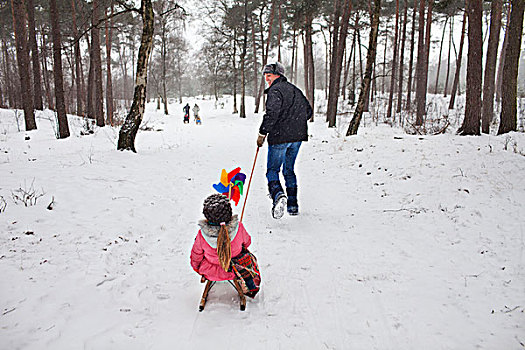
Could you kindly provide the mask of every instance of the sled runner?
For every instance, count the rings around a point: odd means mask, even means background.
[[[214,281],[206,280],[203,276],[201,279],[201,283],[207,282],[199,305],[199,311],[203,311],[207,301],[208,295],[210,290],[216,282]],[[233,282],[229,280],[228,281],[236,290],[238,292],[240,300],[240,311],[244,311],[246,307],[246,299],[241,287],[237,279],[234,279]]]

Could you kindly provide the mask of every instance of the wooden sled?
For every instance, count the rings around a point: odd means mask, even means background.
[[[216,282],[207,280],[203,275],[201,278],[201,283],[207,282],[199,305],[199,311],[201,312],[203,311],[207,301],[208,295],[210,290]],[[233,282],[229,280],[228,281],[236,290],[238,292],[240,300],[240,311],[244,311],[246,307],[246,298],[239,283],[237,279],[234,279]]]

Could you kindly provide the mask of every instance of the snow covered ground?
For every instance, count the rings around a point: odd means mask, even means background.
[[[0,110],[0,310],[0,349],[496,349],[525,349],[525,258],[524,254],[525,180],[524,133],[496,136],[462,137],[449,134],[434,136],[413,136],[385,125],[361,127],[357,136],[345,138],[346,124],[329,130],[320,115],[310,126],[310,141],[303,144],[296,166],[299,184],[300,216],[272,220],[265,178],[266,144],[259,154],[243,221],[252,238],[252,250],[259,260],[263,281],[261,293],[241,313],[234,289],[227,283],[217,284],[211,292],[205,311],[197,312],[203,286],[189,264],[189,256],[205,196],[213,193],[212,184],[218,182],[222,167],[230,170],[239,166],[249,175],[255,154],[255,142],[261,117],[250,112],[245,120],[231,114],[231,103],[216,110],[212,101],[188,99],[191,106],[196,102],[201,106],[203,125],[182,124],[182,105],[172,104],[169,117],[155,110],[155,104],[149,104],[143,123],[151,130],[140,131],[135,142],[138,153],[116,151],[117,128],[98,128],[93,135],[81,136],[82,120],[70,117],[71,138],[55,140],[51,112],[37,113],[38,131],[18,132],[13,111]],[[14,198],[22,189],[37,196],[36,205],[26,206]],[[240,214],[244,197],[234,211]]]

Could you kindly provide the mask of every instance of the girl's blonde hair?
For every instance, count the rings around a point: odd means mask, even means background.
[[[231,244],[228,229],[225,223],[221,223],[221,224],[217,241],[217,252],[220,266],[224,271],[228,272],[230,267],[231,257]]]

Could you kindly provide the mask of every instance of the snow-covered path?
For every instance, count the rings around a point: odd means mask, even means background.
[[[259,115],[241,119],[224,109],[215,110],[211,102],[198,100],[204,124],[182,124],[181,105],[170,106],[173,115],[163,116],[150,105],[144,121],[153,130],[138,133],[136,154],[114,150],[118,129],[97,129],[94,135],[80,137],[81,121],[71,119],[72,138],[55,141],[50,122],[41,115],[38,132],[16,132],[12,110],[0,112],[0,194],[8,205],[0,215],[0,264],[1,284],[0,349],[242,349],[520,349],[525,347],[525,277],[524,272],[525,156],[503,149],[506,136],[458,137],[450,134],[431,137],[410,136],[386,126],[362,128],[358,137],[338,137],[344,128],[328,130],[320,117],[310,125],[310,141],[303,144],[296,166],[299,182],[300,216],[272,220],[265,178],[266,145],[260,151],[243,221],[253,239],[251,249],[259,259],[263,280],[261,293],[240,313],[235,291],[228,283],[218,284],[212,290],[204,313],[197,309],[203,286],[189,265],[189,255],[204,198],[213,192],[211,185],[218,182],[222,167],[230,170],[240,165],[248,175],[253,162]],[[15,205],[11,192],[32,185],[37,193],[44,193],[35,206]],[[518,152],[525,146],[524,134],[512,133]],[[53,210],[45,209],[53,199]],[[240,214],[243,199],[235,211]]]

